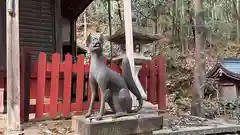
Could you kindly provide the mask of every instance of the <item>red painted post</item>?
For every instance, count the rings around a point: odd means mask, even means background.
[[[29,55],[30,50],[24,47],[22,47],[20,59],[21,62],[20,63],[20,82],[20,115],[21,123],[30,121],[29,120],[29,113],[30,95],[30,88],[31,66],[31,58],[30,53]]]
[[[25,90],[24,85],[24,80],[25,76],[24,78],[25,72],[24,74],[25,66],[26,66],[25,63],[26,63],[25,59],[26,55],[25,57],[26,53],[25,50],[22,46],[20,56],[20,79],[21,77],[20,82],[20,119],[21,123],[24,123],[25,116],[24,107],[26,107],[24,103],[25,98],[24,94],[25,96],[24,88]],[[0,105],[1,107],[1,103]]]
[[[37,81],[37,89],[36,106],[36,119],[40,120],[42,118],[44,111],[44,104],[45,88],[46,71],[46,54],[42,52],[40,52],[38,60],[38,64]]]
[[[52,55],[52,59],[51,70],[52,68],[51,75],[50,98],[50,108],[49,108],[50,110],[49,115],[51,118],[55,118],[57,116],[58,112],[58,107],[57,109],[58,104],[58,100],[59,84],[59,79],[60,63],[60,57],[59,53],[55,53]]]
[[[149,95],[150,97],[149,96],[149,101],[154,104],[157,103],[156,95],[157,85],[157,72],[155,63],[155,59],[154,59],[150,61],[150,86],[149,93],[150,91]]]
[[[166,76],[165,63],[164,56],[159,56],[158,59],[158,83],[157,96],[158,108],[162,110],[166,110],[166,96],[167,92],[166,87],[166,83],[165,74]]]
[[[30,79],[31,77],[30,82],[31,80],[30,85],[31,85],[30,90],[30,99],[36,99],[37,97],[37,77],[38,65],[37,61],[32,61],[31,68],[31,75]]]
[[[77,79],[76,94],[76,103],[78,107],[79,105],[79,108],[75,111],[81,111],[82,113],[83,109],[83,100],[84,84],[84,56],[78,56],[77,63]]]
[[[69,115],[71,108],[71,104],[70,100],[71,94],[71,84],[72,80],[71,82],[72,76],[72,56],[69,54],[68,53],[65,57],[64,70],[64,88],[63,103],[63,114],[65,117]]]
[[[108,58],[104,57],[104,63],[107,64],[107,59]]]

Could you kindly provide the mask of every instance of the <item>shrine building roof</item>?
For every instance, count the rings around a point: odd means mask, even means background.
[[[77,19],[77,18],[85,9],[93,0],[61,0],[62,10],[62,15],[66,17],[66,18]]]
[[[211,69],[210,70],[206,75],[207,78],[217,78],[222,76],[223,75],[224,75],[228,77],[236,80],[240,80],[240,59],[232,58],[224,58],[226,59],[222,59],[218,60],[217,64]]]

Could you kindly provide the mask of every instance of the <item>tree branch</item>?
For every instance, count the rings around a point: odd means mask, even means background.
[[[154,20],[158,19],[155,17],[149,17],[143,14],[140,10],[135,7],[134,6],[132,3],[132,8],[142,15],[144,17],[148,19]]]

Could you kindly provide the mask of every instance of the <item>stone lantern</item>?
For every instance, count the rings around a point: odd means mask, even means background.
[[[162,37],[155,35],[148,35],[137,32],[133,30],[133,43],[134,51],[135,77],[134,75],[135,82],[142,96],[145,100],[147,99],[147,95],[140,82],[138,78],[138,74],[142,66],[142,63],[146,60],[151,60],[151,57],[144,56],[143,53],[142,49],[142,45],[154,42],[155,41],[160,40]],[[121,29],[117,31],[116,32],[115,34],[111,36],[106,38],[108,41],[113,42],[118,45],[120,46],[120,55],[112,58],[113,62],[120,64],[122,60],[126,55],[125,36],[125,31],[122,29]],[[133,100],[133,106],[137,106],[137,104],[138,104],[135,96],[132,96]]]

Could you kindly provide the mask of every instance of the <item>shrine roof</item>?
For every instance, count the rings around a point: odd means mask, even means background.
[[[225,68],[231,71],[236,73],[240,73],[240,59],[226,58],[228,59],[223,59],[222,61],[224,62],[222,62]]]
[[[217,62],[217,63],[206,75],[207,78],[216,78],[222,76],[222,74],[226,75],[228,77],[236,80],[240,80],[240,59],[230,58],[224,58],[226,59],[222,59]]]
[[[70,19],[71,18],[77,19],[77,18],[85,9],[93,0],[61,0],[62,10],[62,15],[65,17]]]
[[[161,40],[162,39],[166,37],[162,35],[145,34],[140,32],[138,32],[133,29],[133,44],[135,45],[139,45],[151,43],[155,41]],[[123,44],[124,46],[125,42],[125,31],[124,29],[120,29],[118,30],[111,36],[106,36],[106,39],[111,42],[113,42],[117,44]]]

